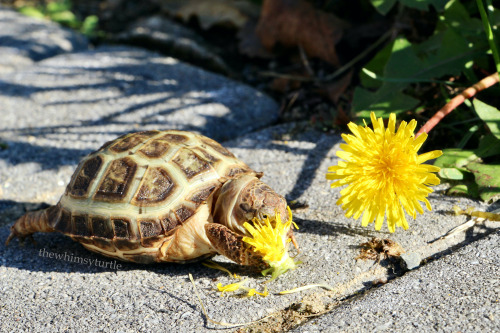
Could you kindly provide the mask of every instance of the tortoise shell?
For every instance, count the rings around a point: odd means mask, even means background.
[[[151,131],[128,134],[107,143],[81,161],[58,204],[47,212],[51,227],[81,243],[90,250],[108,256],[129,261],[148,263],[154,261],[159,246],[163,243],[199,212],[201,207],[224,182],[242,174],[259,175],[214,140],[195,133],[172,131]]]

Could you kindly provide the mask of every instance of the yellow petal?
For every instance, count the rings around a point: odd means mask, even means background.
[[[225,292],[231,292],[236,291],[242,287],[240,286],[248,280],[243,280],[243,281],[236,283],[229,284],[225,286],[224,286],[220,283],[216,284],[218,289],[221,293],[221,297],[223,296]]]
[[[438,150],[433,151],[429,152],[419,155],[417,159],[417,163],[421,164],[428,160],[434,159],[442,155],[442,151]],[[439,171],[439,167],[434,167],[438,169],[436,172]]]

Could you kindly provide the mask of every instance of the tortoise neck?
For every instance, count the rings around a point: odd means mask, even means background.
[[[235,231],[239,231],[243,234],[245,233],[242,226],[238,222],[234,214],[236,205],[240,202],[240,195],[242,192],[251,182],[258,181],[258,178],[253,175],[244,175],[230,180],[223,185],[214,203],[213,218],[214,222],[224,225]]]

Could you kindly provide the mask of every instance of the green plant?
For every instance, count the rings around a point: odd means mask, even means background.
[[[500,24],[500,11],[492,5],[491,0],[464,1],[454,0],[371,0],[372,5],[383,15],[393,14],[397,20],[410,8],[426,11],[433,7],[439,14],[433,34],[421,42],[414,42],[394,27],[395,37],[362,69],[360,86],[355,89],[353,101],[353,111],[360,121],[368,118],[371,110],[379,117],[388,118],[390,113],[411,113],[425,119],[426,113],[436,109],[465,87],[471,86],[490,73],[498,72],[500,68],[500,57],[497,49],[498,31]],[[491,74],[490,83],[482,88],[480,84],[474,85],[473,94],[465,95],[452,116],[439,123],[439,133],[433,133],[432,138],[440,141],[441,147],[448,147],[434,163],[442,169],[439,174],[441,178],[454,184],[448,192],[452,194],[465,194],[491,202],[500,199],[500,110],[494,106],[500,104],[499,87],[486,88],[498,81],[498,74]],[[436,123],[426,128],[431,128],[456,107],[456,104],[445,113],[430,120]],[[467,99],[481,90],[485,90],[471,102]],[[426,91],[433,91],[433,99],[427,99]]]
[[[34,6],[24,6],[19,8],[20,12],[25,15],[38,18],[45,18],[79,31],[85,35],[92,37],[97,34],[98,22],[98,17],[94,15],[87,16],[82,22],[71,10],[72,6],[71,0],[58,0],[49,2],[44,5]]]

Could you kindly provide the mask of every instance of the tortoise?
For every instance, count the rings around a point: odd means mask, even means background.
[[[241,265],[266,266],[260,255],[241,239],[248,233],[242,225],[255,217],[264,218],[278,213],[287,221],[287,204],[285,199],[260,180],[263,174],[255,171],[214,140],[202,135],[185,131],[169,130],[130,133],[104,144],[101,148],[85,157],[78,165],[64,193],[57,204],[42,210],[27,213],[16,221],[5,244],[17,237],[22,240],[36,232],[60,232],[79,242],[89,250],[113,258],[137,263],[174,262],[182,263],[205,259],[220,253]],[[287,235],[295,242],[291,227]]]

